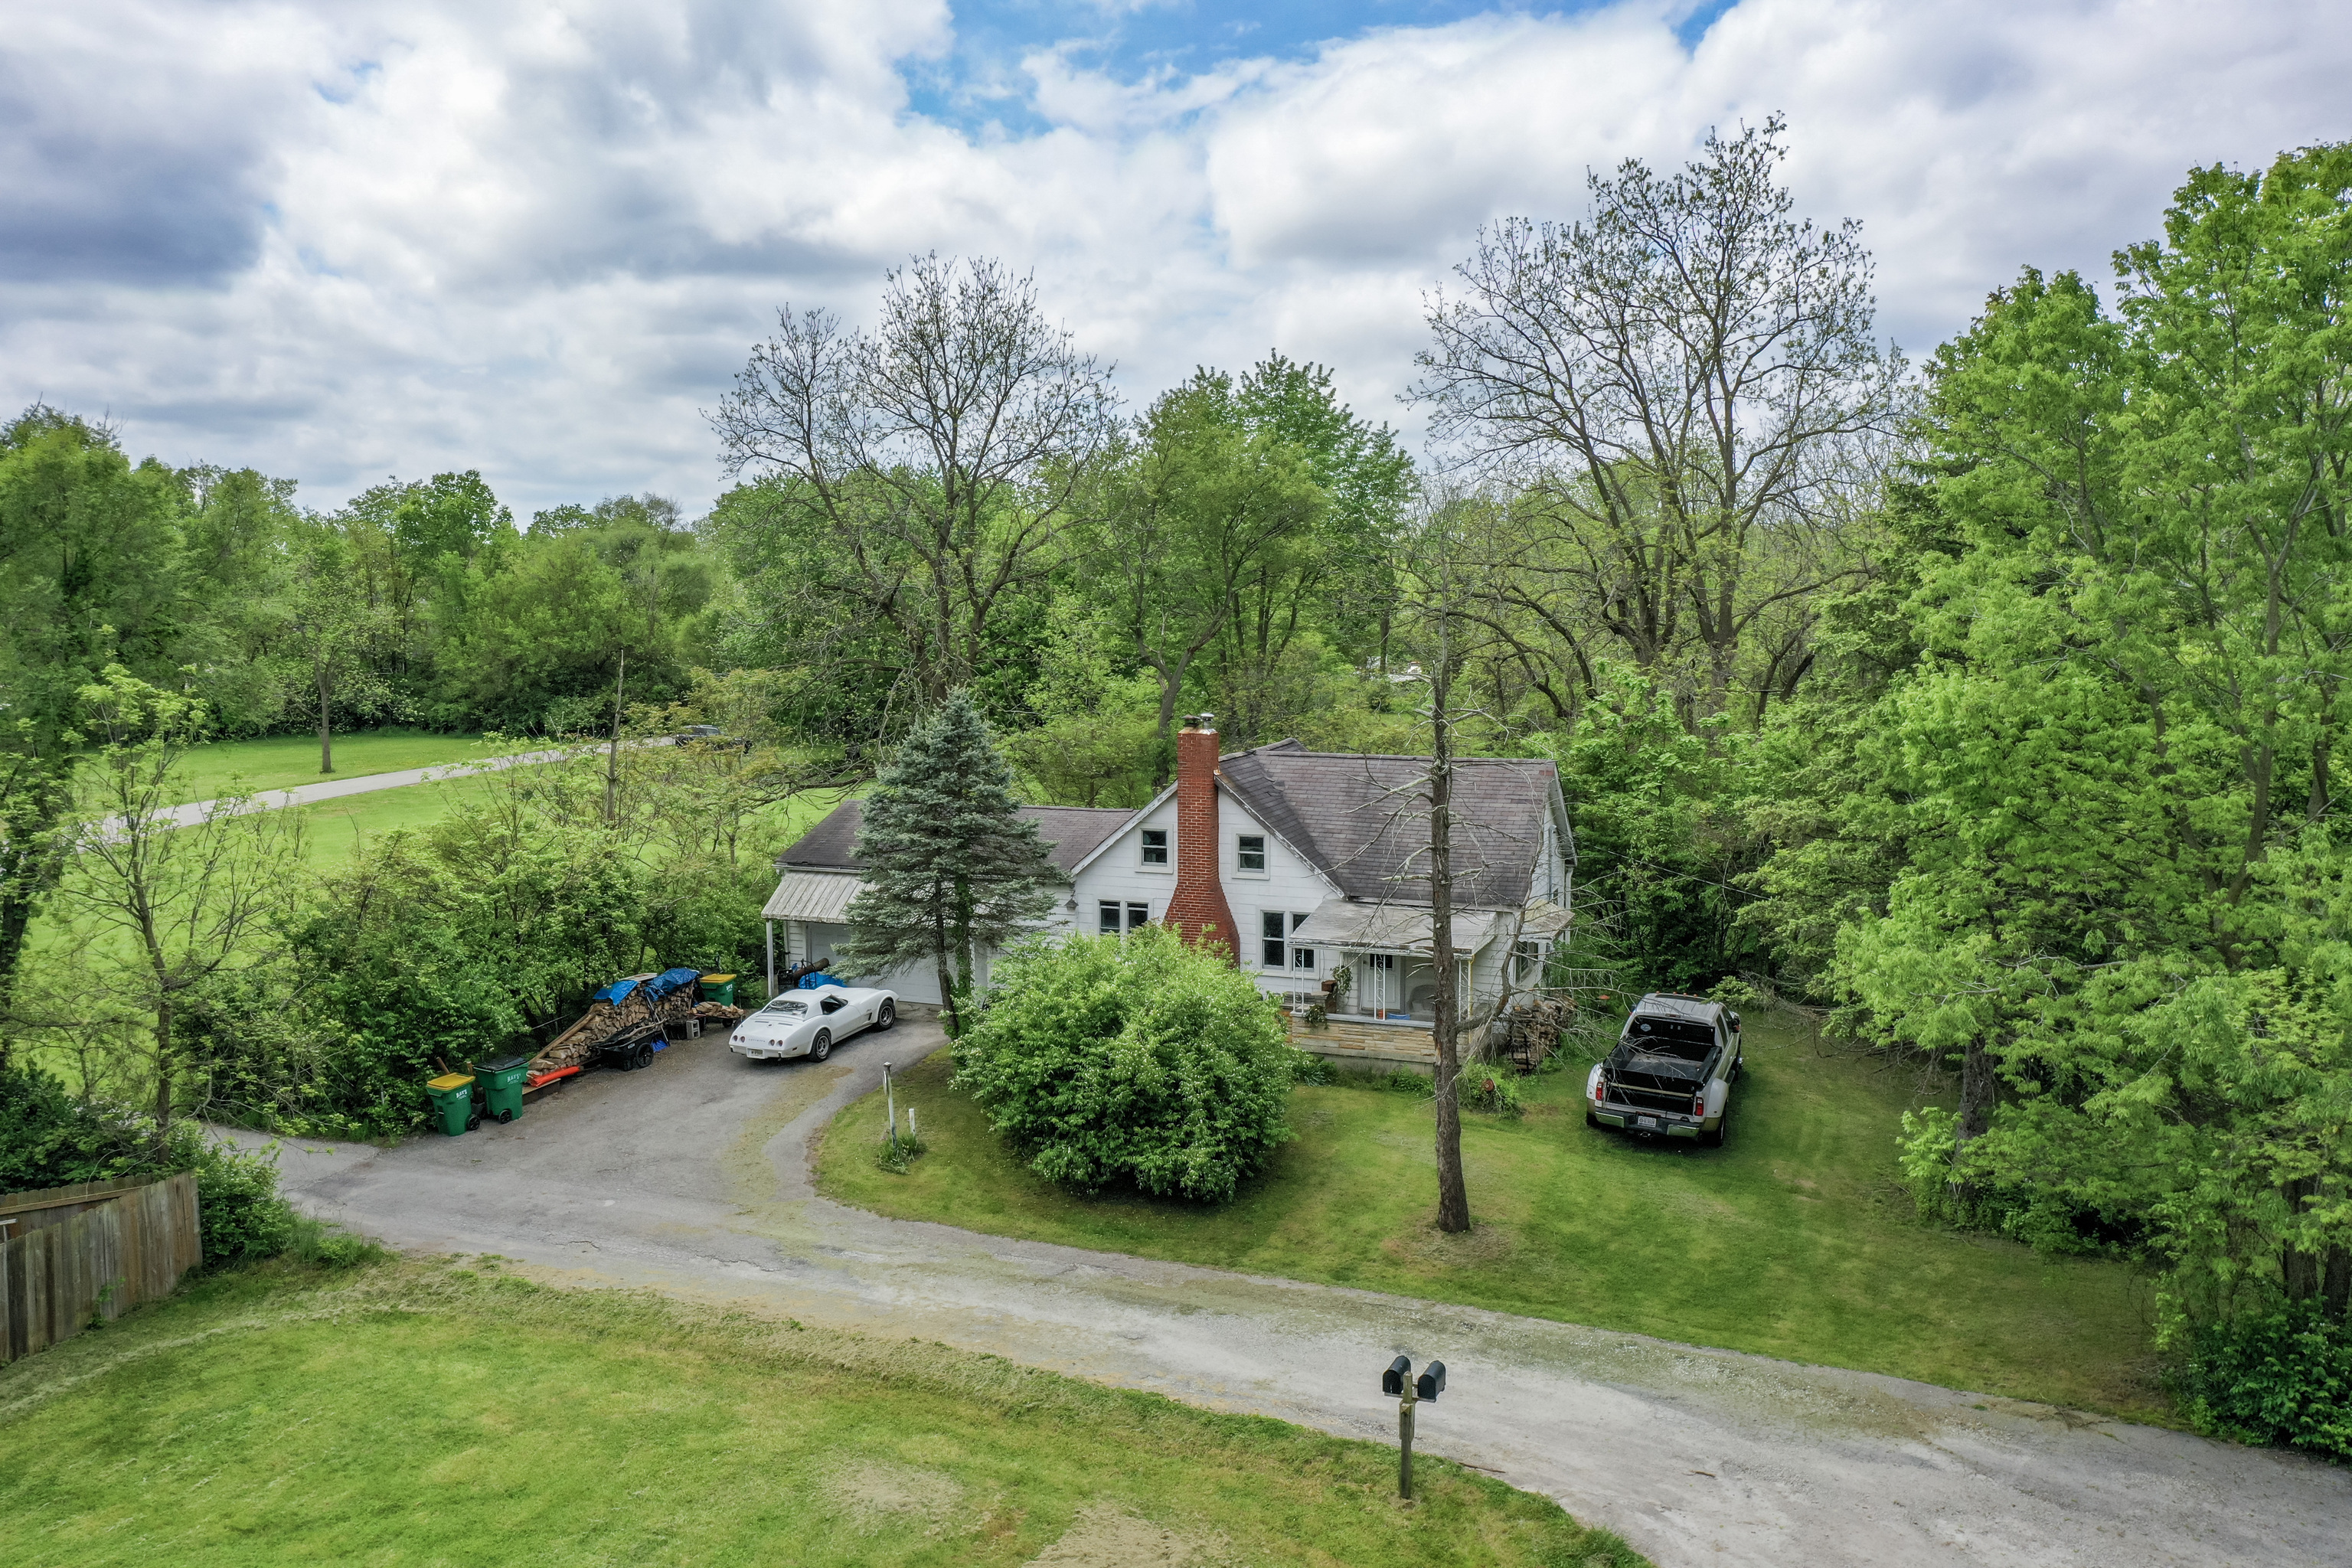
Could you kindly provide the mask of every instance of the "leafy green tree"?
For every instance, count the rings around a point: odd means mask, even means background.
[[[1002,946],[1047,914],[1062,878],[1047,858],[1034,823],[1019,816],[1009,767],[991,742],[985,722],[969,694],[959,690],[909,733],[864,803],[859,853],[866,887],[845,911],[853,934],[843,961],[870,973],[924,961],[935,966],[952,1037],[964,1029],[963,1005],[973,984],[976,945]]]
[[[989,1113],[992,1123],[1044,1177],[1087,1192],[1123,1182],[1153,1194],[1223,1203],[1291,1136],[1286,1113],[1297,1059],[1279,1015],[1250,980],[1224,960],[1156,928],[1119,938],[1033,939],[1009,952],[999,966],[987,1013],[956,1043],[956,1083]]]
[[[2345,854],[2334,817],[2342,684],[2352,652],[2352,405],[2342,391],[2352,380],[2352,149],[2325,146],[2283,156],[2266,172],[2194,171],[2168,215],[2165,238],[2123,252],[2124,303],[2110,316],[2079,279],[2028,273],[1936,361],[1929,457],[1935,500],[1962,548],[1924,574],[1917,603],[1924,665],[1882,702],[1875,763],[1908,853],[1881,914],[1860,921],[1841,939],[1840,976],[1877,1037],[1958,1061],[1962,1092],[1956,1114],[1914,1120],[1906,1163],[1937,1203],[2042,1243],[2139,1245],[2168,1264],[2163,1300],[2175,1327],[2308,1302],[2340,1319],[2352,1302],[2352,1155],[2342,1131],[2352,1079],[2346,1059]]]
[[[71,803],[72,776],[79,757],[81,692],[115,662],[159,681],[179,676],[192,620],[181,531],[184,491],[176,476],[158,463],[131,464],[108,430],[37,404],[0,431],[0,1008],[6,1005],[33,920],[65,863],[58,829]]]

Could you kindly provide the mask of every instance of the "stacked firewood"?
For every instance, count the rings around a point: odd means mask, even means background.
[[[641,983],[617,1003],[596,1000],[578,1020],[541,1051],[530,1066],[532,1076],[586,1065],[604,1044],[657,1024],[698,1016],[690,987],[683,988],[651,1005],[645,999],[648,987]]]
[[[1578,1010],[1570,997],[1527,992],[1514,998],[1501,1024],[1503,1029],[1502,1054],[1523,1072],[1534,1072],[1549,1054],[1559,1046],[1561,1035],[1575,1024]]]

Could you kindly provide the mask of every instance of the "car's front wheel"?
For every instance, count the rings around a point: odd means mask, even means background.
[[[896,1023],[895,1003],[887,999],[880,1004],[874,1027],[878,1031],[889,1030]]]
[[[808,1055],[812,1060],[822,1062],[829,1057],[833,1040],[829,1030],[820,1029],[813,1038]]]

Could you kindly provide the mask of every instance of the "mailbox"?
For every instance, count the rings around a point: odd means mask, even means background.
[[[1383,1394],[1402,1396],[1405,1394],[1408,1382],[1412,1376],[1412,1363],[1408,1357],[1400,1354],[1381,1374],[1381,1391]]]
[[[1442,1361],[1433,1361],[1419,1377],[1416,1387],[1417,1397],[1423,1401],[1434,1401],[1444,1389],[1446,1383],[1446,1370]]]

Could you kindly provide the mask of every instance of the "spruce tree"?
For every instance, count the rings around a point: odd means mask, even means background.
[[[910,733],[864,803],[859,845],[865,888],[845,911],[853,931],[845,959],[867,973],[929,959],[936,967],[951,1038],[962,1031],[961,1004],[971,991],[975,944],[1002,945],[1047,914],[1062,876],[1050,863],[1034,823],[1018,816],[1010,768],[991,742],[984,720],[966,691],[958,690]]]

